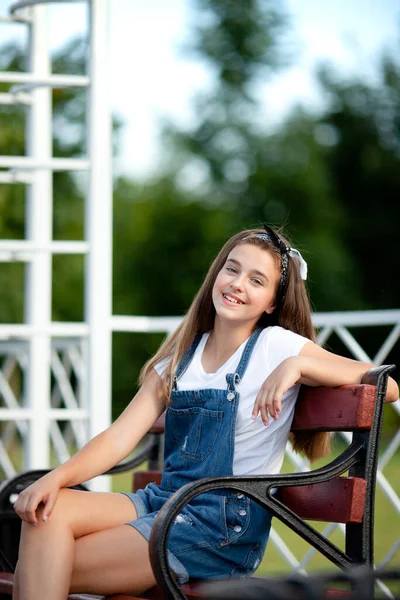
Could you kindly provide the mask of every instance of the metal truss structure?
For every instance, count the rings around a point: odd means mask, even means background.
[[[16,368],[20,370],[22,404],[18,405],[4,379],[1,386],[7,390],[7,408],[1,409],[0,418],[15,421],[16,425],[8,424],[6,440],[15,426],[25,444],[26,468],[46,467],[50,464],[49,441],[61,440],[59,421],[69,421],[79,443],[109,426],[111,417],[110,398],[111,331],[110,327],[111,305],[112,224],[111,119],[109,92],[107,34],[108,24],[108,0],[94,0],[88,2],[89,20],[89,56],[86,76],[74,76],[51,73],[49,52],[46,43],[47,36],[46,15],[48,0],[22,0],[11,5],[8,22],[24,23],[29,31],[29,73],[0,73],[0,81],[12,84],[8,94],[2,94],[0,102],[23,104],[26,111],[26,157],[0,156],[1,183],[12,185],[16,182],[26,183],[26,240],[2,240],[0,247],[0,260],[25,262],[25,324],[0,327],[0,338],[12,340]],[[87,88],[87,156],[81,160],[52,157],[52,123],[51,90],[56,87]],[[85,241],[53,241],[52,236],[52,173],[59,170],[87,172],[87,188],[85,202]],[[85,324],[51,323],[52,256],[56,254],[80,254],[85,256]],[[59,350],[62,346],[78,383],[85,391],[78,395],[81,399],[80,406],[65,378],[60,388],[61,364]],[[80,336],[79,355],[85,355],[85,373],[74,371],[78,366],[70,339]],[[6,372],[12,374],[12,363],[8,358]],[[97,485],[107,487],[108,483],[105,479]],[[55,386],[61,391],[54,394],[51,387]],[[3,446],[0,451],[5,460],[6,454]],[[53,385],[49,370],[50,364],[54,380]],[[6,475],[12,467],[8,461]],[[61,409],[61,396],[65,402]]]
[[[27,113],[26,128],[26,157],[0,156],[0,184],[26,184],[26,240],[0,240],[0,262],[20,261],[25,264],[25,323],[0,325],[0,478],[9,478],[22,469],[46,468],[66,460],[72,452],[111,423],[111,340],[113,332],[172,332],[180,321],[178,317],[153,318],[113,316],[111,311],[112,219],[111,135],[107,42],[108,0],[92,0],[88,2],[90,47],[87,76],[52,75],[46,41],[46,0],[24,0],[11,4],[9,22],[25,23],[30,33],[29,51],[30,71],[25,73],[0,73],[0,81],[11,84],[8,94],[0,94],[0,104],[23,104]],[[381,365],[400,340],[400,310],[314,314],[320,344],[328,343],[331,336],[336,335],[355,358]],[[84,87],[88,93],[87,135],[88,145],[87,156],[81,160],[52,157],[52,137],[51,90],[56,87]],[[52,173],[57,170],[87,171],[88,185],[85,201],[85,239],[81,241],[53,241],[52,236]],[[51,261],[54,254],[80,254],[85,256],[85,315],[83,323],[56,323],[51,320]],[[399,451],[400,431],[397,431],[381,455],[378,473],[378,487],[392,507],[395,518],[400,522],[400,498],[389,478],[385,476],[385,469]],[[368,356],[351,330],[375,326],[385,327],[390,331],[380,347],[375,349],[374,356]],[[294,556],[286,541],[273,528],[270,541],[291,567],[300,572],[304,571],[315,552],[311,550],[301,559]],[[308,470],[309,464],[288,448],[288,458],[296,470]],[[389,565],[400,546],[400,537],[390,548],[379,566]],[[109,489],[109,480],[103,478],[93,484],[96,489]],[[386,408],[400,415],[399,401]],[[329,525],[324,533],[329,536],[337,526]]]

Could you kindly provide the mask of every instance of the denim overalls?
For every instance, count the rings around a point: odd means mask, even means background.
[[[151,483],[144,490],[126,494],[133,501],[139,518],[129,523],[149,541],[154,517],[171,494],[188,482],[206,477],[232,475],[236,419],[239,397],[236,387],[244,376],[252,352],[261,330],[257,328],[249,338],[244,349],[236,371],[226,376],[227,388],[186,391],[179,391],[178,382],[190,363],[201,337],[197,337],[182,359],[177,370],[170,403],[167,410],[165,428],[165,468],[160,486]],[[269,535],[271,517],[270,513],[242,494],[233,493],[228,490],[218,490],[196,496],[176,518],[170,530],[168,541],[169,564],[181,583],[194,579],[203,579],[250,576],[258,566],[262,558]]]

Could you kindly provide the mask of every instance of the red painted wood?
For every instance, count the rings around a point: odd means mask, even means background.
[[[127,596],[122,594],[118,594],[110,596],[104,597],[104,600],[164,600],[165,597],[163,589],[157,585],[138,597]],[[181,586],[181,588],[188,600],[205,599],[204,595],[199,590],[199,584],[193,583],[195,584],[185,584]],[[68,596],[68,600],[93,600],[100,597],[83,594],[77,594]]]
[[[339,477],[330,481],[307,486],[282,488],[279,492],[282,502],[302,518],[308,520],[343,523],[361,523],[363,518],[366,490],[366,481],[360,478],[352,477]]]
[[[337,431],[368,430],[371,426],[375,400],[376,386],[360,384],[356,385],[342,386],[337,388],[301,386],[299,397],[296,407],[292,430]],[[165,421],[165,411],[156,421],[150,431],[159,434],[164,433]]]
[[[335,388],[327,388],[302,386],[296,406],[295,414],[292,426],[292,431],[301,430],[328,431],[346,431],[367,430],[371,429],[375,401],[376,387],[369,385],[352,385]]]
[[[155,422],[150,430],[151,433],[161,434],[164,433],[165,425],[165,411]]]
[[[138,471],[133,474],[133,491],[135,492],[140,489],[144,489],[149,483],[153,483],[160,484],[161,480],[162,473],[159,471]]]
[[[2,572],[0,572],[0,594],[9,595],[11,598],[13,586],[13,581],[14,577],[13,574]]]
[[[93,594],[70,594],[67,599],[68,600],[105,600],[106,596],[93,596]],[[132,596],[122,596],[121,595],[120,600],[132,600]],[[141,600],[138,598],[133,598],[133,600]]]
[[[164,594],[163,589],[159,586],[157,585],[141,595],[140,598],[144,600],[164,600]]]
[[[196,583],[190,583],[184,584],[180,587],[188,600],[194,600],[201,599],[206,600],[206,598],[200,590],[202,582]],[[165,596],[162,588],[157,585],[150,590],[144,593],[141,597],[141,599],[146,600],[164,600]],[[114,597],[111,599],[114,600]]]
[[[141,597],[134,597],[130,595],[118,594],[110,596],[103,596],[87,594],[72,594],[68,596],[67,600],[142,600]]]
[[[104,596],[104,600],[141,600],[141,597],[136,597],[119,594],[114,595],[105,597]],[[90,595],[90,600],[94,600],[95,597],[91,596]]]

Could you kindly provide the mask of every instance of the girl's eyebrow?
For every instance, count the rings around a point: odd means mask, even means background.
[[[252,273],[256,274],[266,280],[269,281],[268,277],[263,273],[260,271],[256,269],[254,269],[253,268]],[[231,258],[230,258],[226,260],[228,261],[226,262],[232,262],[238,266],[240,267],[242,266],[240,262],[238,260]]]

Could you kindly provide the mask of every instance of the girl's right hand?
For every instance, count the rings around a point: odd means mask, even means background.
[[[22,491],[19,495],[13,507],[22,520],[35,526],[37,525],[39,516],[45,522],[51,514],[57,499],[59,491],[61,486],[54,475],[54,472],[50,472],[42,477]]]

